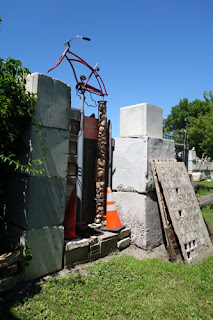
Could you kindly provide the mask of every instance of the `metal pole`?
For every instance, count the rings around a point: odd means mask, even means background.
[[[83,161],[84,141],[84,102],[85,98],[84,94],[84,90],[82,88],[81,93],[81,103],[80,122],[80,129],[78,137],[77,148],[77,155],[78,153],[77,162],[77,174],[76,185],[77,201],[76,220],[77,223],[82,222],[82,205],[83,185]]]

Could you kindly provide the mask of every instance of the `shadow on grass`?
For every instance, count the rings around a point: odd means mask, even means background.
[[[25,319],[27,320],[29,318],[23,317],[19,318],[19,317],[13,315],[11,311],[12,307],[19,303],[20,305],[20,303],[24,304],[26,298],[31,298],[36,294],[38,294],[41,290],[41,285],[39,284],[39,280],[35,281],[33,281],[22,283],[22,284],[11,291],[7,292],[3,294],[0,294],[0,319],[3,320],[12,320]]]

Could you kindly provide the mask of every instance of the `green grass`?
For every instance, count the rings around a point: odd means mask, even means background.
[[[175,319],[213,319],[213,257],[207,258],[202,264],[196,265],[183,265],[176,263],[163,262],[158,259],[139,260],[133,257],[128,256],[114,257],[108,261],[98,261],[94,265],[87,269],[87,275],[83,277],[80,273],[71,274],[63,278],[57,277],[39,284],[36,290],[20,301],[16,301],[11,302],[9,307],[10,313],[5,313],[1,319],[27,319],[31,320],[38,319],[70,320],[103,319]]]
[[[209,181],[203,180],[204,181],[194,182],[196,184],[201,184],[205,186],[213,187],[213,180]]]
[[[207,207],[202,208],[202,210],[201,210],[203,215],[205,219],[209,224],[212,232],[213,232],[213,210],[210,209],[210,206],[205,206]]]
[[[208,190],[208,189],[203,188],[199,188],[196,193],[196,196],[197,198],[208,194],[213,193],[213,189]]]

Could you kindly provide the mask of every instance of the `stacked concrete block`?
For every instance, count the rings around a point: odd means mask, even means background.
[[[193,175],[193,180],[196,181],[205,180],[203,179],[210,178],[210,176],[212,180],[213,176],[213,163],[210,158],[204,159],[199,159],[196,155],[196,151],[194,148],[191,150],[189,150],[188,157],[188,172]]]
[[[42,156],[42,150],[44,146],[46,150],[46,159],[43,165],[44,172],[40,175],[29,175],[18,174],[10,177],[9,181],[8,196],[8,222],[9,220],[8,230],[14,242],[21,238],[31,250],[33,257],[29,267],[25,271],[25,280],[33,279],[58,270],[62,268],[64,235],[62,226],[64,218],[66,195],[68,155],[69,145],[69,125],[71,101],[70,94],[70,88],[67,84],[38,73],[35,73],[27,77],[26,89],[38,95],[38,99],[36,104],[37,112],[35,117],[37,121],[41,123],[42,141],[46,138],[45,145],[40,143],[39,136],[36,132],[37,128],[34,126],[28,128],[23,139],[26,146],[27,151],[22,157],[22,161],[34,160]]]
[[[174,159],[175,151],[174,141],[165,139],[162,139],[162,109],[148,104],[141,104],[134,106],[121,109],[121,138],[115,138],[115,145],[113,155],[113,179],[112,183],[113,193],[113,198],[116,204],[119,216],[123,224],[131,228],[131,242],[139,247],[144,249],[157,246],[163,241],[161,224],[160,220],[153,176],[151,168],[150,160],[155,159]]]
[[[139,104],[122,108],[120,110],[120,137],[134,137],[147,136],[157,138],[163,138],[162,119],[162,108],[160,108],[148,103]]]
[[[120,250],[122,250],[128,247],[129,246],[130,246],[131,241],[130,237],[131,233],[131,228],[124,228],[126,229],[122,229],[119,233],[118,241],[117,244],[117,248]]]

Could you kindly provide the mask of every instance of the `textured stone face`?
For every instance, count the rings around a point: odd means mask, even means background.
[[[145,249],[149,247],[154,247],[161,244],[163,240],[162,235],[160,220],[156,195],[154,192],[149,193],[146,195],[140,194],[133,192],[113,192],[113,198],[115,202],[118,213],[122,224],[127,225],[131,230],[131,242],[141,248]]]
[[[213,254],[213,247],[206,228],[197,200],[186,170],[184,163],[168,162],[156,162],[155,166],[159,180],[161,184],[166,203],[174,230],[178,238],[184,259],[188,263],[197,262],[210,253]]]
[[[71,90],[69,86],[61,81],[52,78],[42,74],[37,73],[33,73],[27,77],[26,85],[26,89],[31,92],[38,94],[38,100],[36,106],[37,110],[38,110],[35,117],[37,121],[41,123],[41,126],[57,128],[68,130],[69,128],[69,123],[71,103],[71,99],[70,92]]]
[[[165,139],[161,139],[146,137],[140,137],[138,138],[115,138],[115,146],[113,154],[113,177],[112,186],[113,190],[122,191],[133,191],[137,192],[142,193],[148,192],[154,190],[154,182],[150,162],[151,159],[174,159],[175,149],[174,145],[174,141]]]
[[[133,106],[125,107],[120,109],[120,137],[131,137],[146,136],[158,138],[163,138],[162,121],[162,108],[146,103],[134,105]]]

